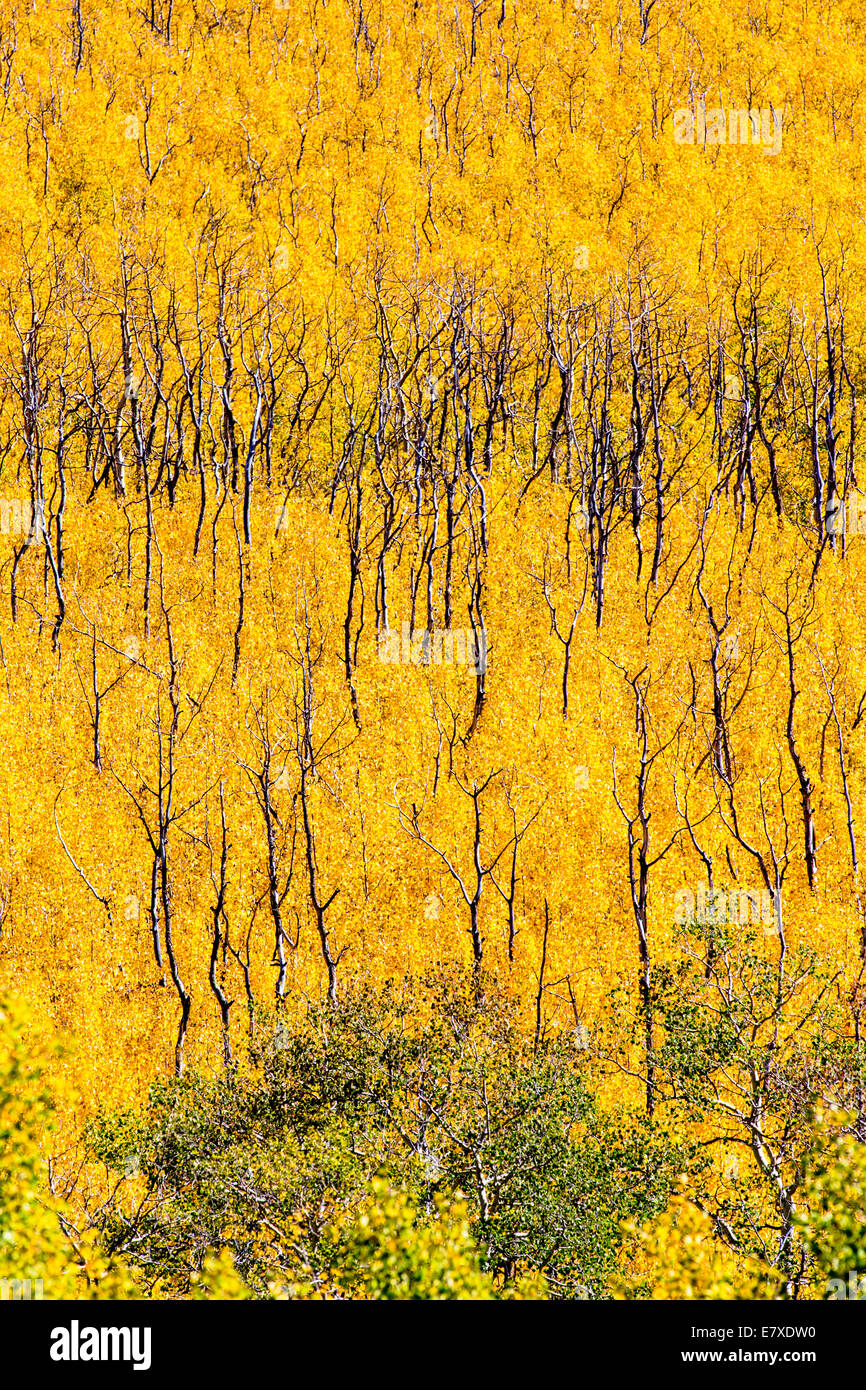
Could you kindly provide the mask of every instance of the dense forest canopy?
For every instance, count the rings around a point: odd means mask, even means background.
[[[860,4],[576,0],[217,3],[4,2],[0,16],[0,720],[0,995],[9,1000],[0,1083],[0,1136],[25,1133],[0,1208],[13,1238],[8,1267],[94,1291],[309,1297],[827,1297],[827,1280],[866,1270],[863,1215],[866,734],[863,163],[865,16]]]

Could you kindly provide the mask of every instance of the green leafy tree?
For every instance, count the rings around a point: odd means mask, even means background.
[[[623,1219],[645,1220],[663,1208],[683,1157],[659,1128],[627,1112],[598,1112],[587,1079],[587,1056],[565,1035],[535,1049],[510,1001],[485,988],[479,1001],[475,979],[440,978],[377,991],[367,989],[297,1020],[258,1021],[259,1042],[250,1064],[209,1079],[191,1074],[154,1085],[145,1111],[104,1115],[89,1134],[92,1155],[121,1177],[135,1155],[135,1201],[124,1198],[125,1181],[101,1216],[107,1249],[133,1261],[145,1288],[185,1297],[207,1251],[230,1250],[242,1277],[259,1297],[286,1289],[301,1297],[340,1297],[344,1239],[360,1240],[355,1223],[375,1192],[394,1191],[417,1216],[418,1229],[444,1220],[443,1212],[458,1208],[475,1245],[479,1268],[499,1291],[509,1291],[525,1276],[539,1276],[554,1297],[601,1297],[616,1268]],[[373,1227],[388,1223],[377,1207]]]
[[[840,1111],[819,1110],[816,1115],[816,1139],[805,1162],[808,1200],[798,1218],[798,1225],[811,1268],[811,1284],[816,1297],[843,1299],[866,1299],[866,1146],[854,1130],[857,1117]]]

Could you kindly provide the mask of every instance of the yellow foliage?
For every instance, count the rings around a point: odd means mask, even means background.
[[[293,1026],[314,1003],[439,967],[461,967],[515,1000],[529,1039],[579,1038],[602,1110],[638,1113],[695,1147],[733,1137],[753,1155],[739,1188],[722,1177],[715,1214],[742,1224],[782,1208],[781,1264],[801,1231],[795,1178],[806,1140],[787,1123],[825,1091],[863,1117],[864,888],[866,503],[863,499],[865,14],[860,0],[765,6],[747,16],[703,1],[624,7],[616,0],[432,4],[341,1],[9,2],[0,37],[0,153],[5,179],[0,228],[0,724],[0,992],[27,1000],[28,1056],[49,1066],[58,1112],[48,1139],[30,1065],[4,1031],[3,1142],[10,1150],[0,1271],[26,1269],[56,1288],[126,1288],[87,1241],[81,1190],[108,1192],[104,1171],[76,1178],[81,1133],[98,1112],[141,1104],[154,1078],[244,1067],[268,1008]],[[645,1248],[649,1284],[665,1297],[741,1297],[759,1274],[707,1239],[704,1219],[680,1202],[658,1228],[682,1258],[668,1280],[662,1236]],[[380,1198],[375,1259],[382,1288],[409,1289],[418,1249],[402,1199]],[[439,1232],[453,1261],[435,1288],[482,1289],[459,1219]],[[241,1296],[237,1272],[221,1253],[195,1286],[207,1296]],[[712,1085],[693,1054],[702,1047],[726,1073]],[[46,1197],[47,1159],[70,1212]],[[762,989],[766,1012],[742,1022]]]
[[[783,1283],[778,1273],[755,1258],[733,1250],[719,1239],[707,1214],[701,1211],[689,1197],[679,1194],[649,1230],[630,1229],[628,1233],[636,1242],[636,1264],[645,1272],[623,1280],[615,1295],[619,1298],[647,1297],[657,1300],[756,1300],[777,1299],[783,1296]]]

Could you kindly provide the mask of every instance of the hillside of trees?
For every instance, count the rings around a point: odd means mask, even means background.
[[[43,1278],[46,1298],[824,1299],[866,1271],[866,478],[862,400],[866,394],[866,15],[858,1],[504,0],[144,0],[7,0],[0,26],[0,730],[0,1279]]]

